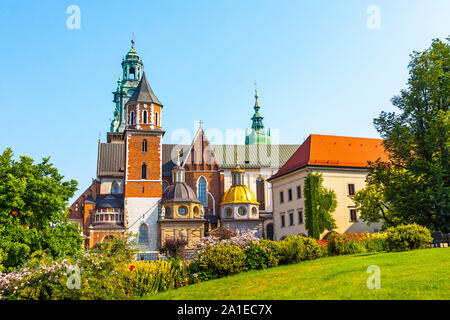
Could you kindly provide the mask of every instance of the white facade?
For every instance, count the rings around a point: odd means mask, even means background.
[[[373,223],[369,225],[359,219],[359,214],[356,215],[358,221],[352,221],[351,210],[355,210],[354,203],[350,197],[349,192],[349,185],[353,185],[355,192],[365,187],[365,182],[367,175],[367,169],[352,169],[343,167],[339,168],[324,167],[318,168],[306,167],[277,178],[271,181],[273,190],[274,208],[274,240],[279,240],[290,235],[308,234],[305,225],[304,186],[305,178],[309,172],[321,173],[323,178],[323,187],[331,189],[336,193],[337,206],[333,216],[336,222],[337,227],[336,231],[340,233],[359,232],[369,231],[370,233],[377,232],[381,229],[381,223]],[[301,192],[299,196],[297,194],[297,187],[300,187]],[[323,236],[329,231],[326,231],[321,235]],[[288,196],[291,191],[291,198]]]
[[[159,204],[160,198],[151,198],[129,197],[131,198],[126,198],[125,203],[126,223],[127,231],[136,235],[138,241],[140,226],[143,224],[147,225],[148,229],[148,243],[138,243],[142,248],[141,252],[158,251],[158,244],[159,228],[158,224],[159,210]]]

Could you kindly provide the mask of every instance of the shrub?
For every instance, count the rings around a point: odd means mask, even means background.
[[[317,240],[309,237],[303,237],[304,247],[305,251],[304,252],[304,260],[311,260],[319,258],[327,254],[327,249],[322,247],[318,242]]]
[[[59,261],[55,261],[43,251],[35,251],[31,256],[29,260],[22,269],[6,274],[0,274],[0,298],[5,299],[24,300],[45,300],[54,299],[58,292],[62,290],[66,284],[64,278],[67,269],[71,266],[66,259]]]
[[[429,245],[432,241],[430,230],[425,227],[421,226],[417,224],[411,224],[407,225],[402,225],[394,227],[390,227],[387,231],[386,239],[388,250],[393,251],[402,251],[425,248]]]
[[[340,255],[344,254],[346,243],[346,236],[333,231],[328,236],[328,251],[330,255]]]
[[[246,257],[245,268],[248,270],[261,269],[265,269],[271,267],[277,266],[279,261],[278,256],[278,252],[276,248],[272,244],[270,240],[261,240],[258,242],[254,242],[250,243],[248,247],[245,251]]]
[[[345,244],[344,250],[344,254],[358,254],[367,252],[367,249],[365,244],[363,241],[355,240],[347,240]]]
[[[287,237],[279,242],[280,250],[280,264],[286,264],[297,263],[303,261],[305,256],[305,246],[303,241],[304,237],[302,236],[294,236],[292,235]]]
[[[187,239],[181,238],[174,238],[170,239],[166,239],[163,246],[160,251],[161,253],[166,254],[171,258],[175,258],[179,257],[183,253],[185,248],[188,243]]]
[[[245,251],[238,246],[227,243],[221,243],[212,247],[211,247],[197,256],[197,257],[190,266],[190,271],[194,276],[200,280],[208,280],[217,278],[237,273],[245,270],[246,256]]]
[[[167,261],[162,260],[152,261],[142,261],[122,264],[119,268],[119,276],[121,277],[122,283],[126,284],[127,292],[128,297],[141,297],[147,294],[151,294],[177,288],[188,284],[189,282],[186,267],[179,259],[171,259]]]
[[[387,237],[387,233],[374,233],[370,235],[370,236],[366,241],[366,247],[369,252],[380,252],[387,251],[387,243],[386,239]]]
[[[247,249],[250,243],[259,241],[259,239],[254,236],[254,232],[241,232],[223,228],[216,232],[212,235],[203,238],[195,244],[194,248],[197,254],[200,254],[213,247],[223,244],[229,244],[237,246],[243,249]]]

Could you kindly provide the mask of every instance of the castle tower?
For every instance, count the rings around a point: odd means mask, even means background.
[[[257,89],[255,89],[255,102],[254,109],[255,111],[253,117],[251,118],[252,122],[251,131],[247,131],[245,143],[247,145],[264,144],[269,145],[271,144],[270,129],[265,129],[262,121],[263,119],[262,115],[259,113],[260,107],[258,101],[258,97]]]
[[[141,79],[133,94],[125,105],[125,122],[124,141],[125,145],[124,186],[124,198],[125,226],[128,231],[139,235],[139,243],[145,252],[157,250],[159,202],[162,195],[162,181],[161,162],[162,140],[163,134],[161,122],[161,113],[163,106],[154,94],[143,72]]]
[[[120,76],[119,78],[116,91],[113,92],[114,96],[113,102],[115,102],[116,106],[114,113],[114,118],[111,123],[110,132],[123,132],[125,128],[125,105],[133,94],[141,79],[141,76],[143,72],[143,64],[142,60],[139,56],[134,47],[135,41],[131,40],[131,48],[122,61],[122,81]]]

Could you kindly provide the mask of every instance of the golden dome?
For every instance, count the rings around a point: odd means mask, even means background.
[[[224,205],[234,203],[248,203],[252,204],[259,205],[259,204],[256,200],[255,196],[251,189],[243,185],[236,185],[232,186],[227,190],[223,196],[222,200],[221,205]]]

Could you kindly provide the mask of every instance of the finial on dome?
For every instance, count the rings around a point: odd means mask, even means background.
[[[255,89],[255,96],[254,94],[255,100],[255,107],[259,107],[258,98],[259,97],[258,94],[257,90],[257,86],[256,79],[254,83]]]
[[[235,167],[236,169],[240,169],[239,161],[238,156],[238,154],[237,145],[234,146],[235,162]]]
[[[179,147],[177,150],[177,166],[180,166],[181,162],[180,161],[181,150]]]

